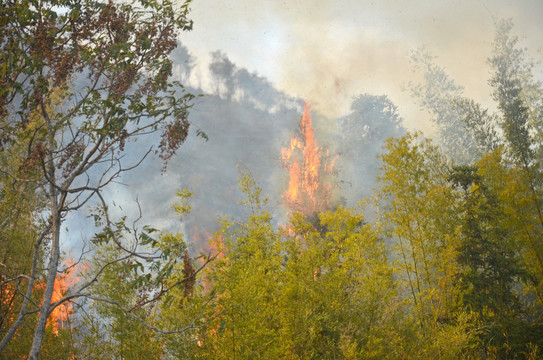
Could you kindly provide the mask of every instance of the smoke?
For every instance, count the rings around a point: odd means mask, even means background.
[[[303,100],[311,102],[318,143],[339,156],[336,168],[338,185],[348,205],[352,205],[371,193],[379,163],[376,157],[386,137],[401,134],[407,129],[423,130],[427,134],[434,131],[427,114],[421,111],[403,86],[410,81],[419,82],[420,74],[413,72],[409,57],[412,50],[424,45],[431,54],[437,55],[436,63],[448,70],[450,77],[466,87],[464,94],[485,105],[490,93],[486,80],[488,72],[487,60],[494,32],[494,19],[511,15],[517,25],[516,32],[529,34],[526,46],[538,50],[543,39],[536,14],[543,14],[543,2],[494,0],[491,7],[488,1],[427,2],[420,0],[404,1],[308,1],[286,2],[246,0],[233,2],[216,2],[201,0],[193,4],[194,31],[183,35],[183,44],[172,55],[176,79],[187,85],[190,92],[205,95],[197,100],[189,119],[193,125],[189,138],[169,165],[167,173],[160,176],[161,161],[157,158],[149,160],[122,180],[126,185],[111,188],[109,194],[125,211],[138,212],[134,200],[137,196],[145,214],[144,222],[173,231],[180,230],[188,234],[188,241],[217,230],[217,215],[241,215],[243,211],[236,203],[241,196],[236,184],[242,170],[250,172],[270,199],[270,210],[278,217],[284,216],[280,195],[289,182],[286,173],[279,165],[281,148],[286,146],[301,117]],[[193,213],[180,223],[169,206],[175,202],[174,192],[182,187],[194,190]],[[369,129],[387,123],[382,134],[370,137]],[[195,134],[197,130],[205,131],[209,138],[207,142]]]
[[[398,107],[385,95],[362,94],[353,99],[349,114],[339,119],[340,129],[337,140],[339,156],[338,163],[340,178],[341,191],[346,200],[347,206],[355,206],[357,202],[372,195],[376,185],[377,175],[381,165],[381,161],[378,156],[384,152],[385,140],[391,137],[399,137],[405,135],[406,131],[403,125],[403,120],[398,111]]]
[[[304,101],[280,91],[265,78],[238,66],[224,52],[212,52],[208,66],[208,92],[200,88],[187,88],[190,92],[204,95],[199,97],[190,113],[191,131],[186,142],[169,162],[167,172],[161,175],[161,159],[155,158],[148,160],[122,180],[127,186],[114,186],[109,195],[122,207],[118,215],[129,212],[136,216],[136,195],[142,207],[144,218],[142,222],[172,231],[183,231],[196,252],[207,247],[208,236],[219,229],[218,216],[240,217],[248,214],[237,202],[243,196],[238,189],[238,180],[242,171],[251,173],[269,200],[267,208],[279,222],[284,223],[289,209],[285,208],[282,196],[288,185],[288,173],[281,165],[281,149],[289,145],[291,136],[298,130]],[[334,193],[339,193],[345,205],[352,206],[370,194],[375,185],[376,174],[379,166],[377,158],[386,137],[402,135],[404,131],[397,107],[388,97],[365,94],[352,99],[349,114],[339,118],[330,117],[314,109],[312,114],[317,141],[323,152],[330,151],[330,159],[339,155],[333,176]],[[182,46],[172,55],[176,65],[176,75],[187,79],[189,83],[196,84],[194,59],[186,48]],[[174,195],[177,189],[187,188],[193,191],[192,213],[180,221],[170,207],[176,200]],[[129,152],[149,145],[153,139],[128,145]],[[208,141],[196,135],[197,130],[207,133]]]
[[[486,60],[489,53],[494,32],[494,20],[510,16],[518,26],[518,33],[527,35],[526,46],[535,50],[540,49],[543,42],[543,35],[538,19],[543,13],[543,3],[539,1],[477,0],[439,1],[430,2],[421,0],[400,1],[394,0],[370,1],[346,0],[291,1],[287,2],[246,0],[231,2],[217,2],[209,0],[201,0],[193,5],[194,32],[185,37],[185,43],[201,57],[211,50],[220,49],[226,52],[234,63],[251,70],[256,70],[287,94],[309,100],[317,111],[332,119],[348,113],[352,97],[361,93],[386,94],[397,103],[409,129],[419,129],[427,133],[433,131],[427,115],[419,110],[407,93],[402,90],[402,85],[415,79],[409,61],[410,51],[423,45],[438,58],[439,64],[448,70],[453,78],[466,87],[466,95],[485,105],[490,104],[489,89],[486,80],[489,70]]]
[[[218,216],[243,216],[245,211],[237,202],[243,196],[238,189],[238,180],[243,171],[250,173],[256,180],[270,200],[269,209],[278,219],[285,214],[280,197],[287,179],[285,173],[280,166],[281,147],[287,143],[291,130],[295,129],[301,115],[302,101],[288,96],[278,91],[264,78],[243,68],[239,68],[222,52],[211,53],[206,89],[188,86],[188,92],[204,95],[197,98],[189,117],[192,127],[186,142],[180,148],[176,156],[169,161],[166,173],[161,175],[162,162],[157,157],[149,159],[121,180],[127,185],[115,186],[110,191],[110,195],[124,209],[118,213],[134,212],[136,194],[144,215],[142,224],[147,223],[171,231],[182,231],[187,235],[186,240],[193,243],[195,252],[205,248],[209,235],[218,230]],[[172,56],[175,66],[176,76],[186,79],[188,84],[199,84],[193,71],[198,71],[193,58],[185,47],[181,46]],[[195,194],[191,200],[192,212],[180,222],[170,206],[176,202],[175,191],[189,188]],[[148,147],[155,139],[149,139],[126,145],[129,152]],[[209,141],[197,136],[197,131],[204,131]]]

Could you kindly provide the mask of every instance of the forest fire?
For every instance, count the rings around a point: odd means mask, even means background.
[[[88,264],[84,264],[79,267],[71,258],[65,261],[68,270],[61,274],[57,275],[54,285],[54,289],[52,294],[51,303],[54,303],[62,299],[66,294],[69,288],[73,286],[80,281],[79,274],[88,268]],[[48,319],[47,324],[55,335],[58,335],[59,330],[66,327],[73,312],[73,305],[69,302],[64,302],[55,308],[51,313]],[[8,284],[3,286],[0,292],[0,308],[6,308],[4,313],[9,315],[11,322],[14,316],[10,312],[15,296],[14,290]],[[40,292],[45,291],[45,282],[42,281],[35,284],[35,289]]]
[[[332,186],[327,176],[332,173],[335,159],[329,161],[329,154],[328,150],[323,158],[323,149],[318,146],[312,125],[312,121],[309,104],[304,103],[304,109],[300,124],[299,136],[292,136],[290,140],[290,146],[282,149],[281,159],[282,165],[289,172],[289,181],[288,188],[283,194],[283,200],[285,204],[291,211],[303,213],[307,215],[329,209]]]
[[[196,244],[202,244],[202,237],[204,237],[206,242],[204,246],[201,259],[203,264],[211,258],[215,257],[219,260],[224,259],[223,246],[223,234],[215,235],[209,232],[205,229],[201,230],[195,226],[192,231],[193,237],[193,242]],[[210,293],[212,288],[212,283],[208,277],[205,274],[202,278],[202,285],[205,293]]]
[[[71,287],[80,281],[79,273],[84,270],[89,266],[84,263],[81,267],[77,266],[72,259],[67,259],[66,263],[68,270],[62,274],[58,275],[55,281],[51,302],[53,303],[63,298],[70,287]],[[69,302],[65,302],[53,309],[47,323],[52,327],[52,330],[56,335],[60,329],[64,328],[69,322],[70,317],[73,312],[73,305]]]

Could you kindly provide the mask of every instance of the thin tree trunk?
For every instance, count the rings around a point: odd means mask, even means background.
[[[45,334],[45,330],[49,313],[51,301],[55,283],[60,255],[59,243],[60,221],[60,217],[56,208],[53,215],[52,214],[53,222],[52,241],[51,254],[48,268],[46,286],[45,291],[40,309],[39,317],[36,326],[33,339],[28,358],[30,360],[37,360],[43,339]],[[55,206],[57,202],[56,196],[55,195],[54,200]]]
[[[40,235],[35,244],[33,254],[31,272],[30,277],[26,292],[19,312],[16,319],[11,327],[6,334],[2,339],[0,343],[0,354],[5,347],[11,339],[21,324],[24,318],[27,314],[27,309],[33,289],[36,276],[38,262],[39,252],[43,240],[50,230],[50,224],[43,231]]]
[[[410,288],[414,303],[417,308],[418,303],[416,298],[413,282],[411,278],[411,273],[405,252],[404,246],[403,244],[402,237],[398,235],[398,240],[399,238],[401,252],[404,263],[405,268],[407,275]]]
[[[50,308],[52,296],[54,289],[60,255],[60,236],[61,218],[59,200],[58,196],[59,192],[55,184],[56,179],[54,158],[55,150],[55,132],[44,106],[42,103],[42,112],[47,125],[48,135],[48,147],[47,162],[45,165],[45,170],[49,184],[49,197],[51,209],[52,238],[51,243],[50,257],[47,274],[45,291],[40,309],[38,321],[36,325],[33,339],[28,358],[30,360],[37,360],[43,340],[48,317],[50,313]]]

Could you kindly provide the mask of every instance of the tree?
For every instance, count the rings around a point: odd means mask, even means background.
[[[543,85],[534,74],[534,62],[529,56],[527,50],[521,47],[518,37],[512,33],[513,23],[509,20],[497,21],[492,53],[488,60],[491,70],[489,82],[493,89],[492,96],[498,107],[497,113],[492,113],[475,102],[462,96],[462,88],[454,83],[443,70],[435,65],[432,58],[423,52],[415,53],[415,62],[424,69],[425,83],[417,85],[410,84],[410,89],[421,105],[431,113],[440,130],[440,140],[446,153],[454,162],[469,165],[492,153],[496,163],[493,168],[496,172],[488,174],[493,180],[499,177],[508,184],[503,186],[494,181],[495,192],[509,215],[506,220],[509,231],[514,231],[518,248],[530,276],[531,290],[539,300],[539,306],[543,305],[543,244],[542,240],[543,218],[541,164],[543,132]]]
[[[498,197],[488,186],[477,166],[460,166],[452,169],[450,178],[453,186],[457,187],[461,193],[458,197],[458,212],[461,224],[457,258],[459,269],[458,279],[460,300],[458,304],[460,311],[476,314],[479,342],[475,356],[487,358],[490,352],[501,359],[511,353],[520,353],[523,349],[517,347],[523,342],[516,333],[528,326],[521,319],[522,308],[518,293],[514,291],[516,285],[526,280],[526,273],[520,261],[513,237],[508,229],[503,206]],[[526,335],[524,341],[530,338]]]
[[[454,82],[445,71],[434,63],[434,58],[424,48],[412,53],[412,59],[416,69],[421,69],[424,76],[424,82],[417,84],[410,81],[408,88],[422,109],[427,111],[431,117],[431,121],[438,127],[440,142],[446,154],[458,163],[467,164],[477,160],[486,153],[495,149],[501,143],[497,131],[497,117],[489,112],[476,102],[463,96],[463,88]]]
[[[0,7],[1,58],[0,79],[0,146],[4,152],[16,156],[31,169],[30,174],[2,168],[3,177],[15,184],[31,183],[47,202],[43,211],[35,208],[33,223],[39,225],[32,240],[33,250],[31,267],[22,272],[5,274],[5,278],[12,282],[23,277],[28,279],[17,315],[0,343],[1,352],[26,318],[37,313],[37,321],[29,354],[29,359],[37,359],[44,336],[47,319],[53,310],[64,302],[91,295],[88,291],[104,268],[99,269],[89,280],[58,301],[51,300],[57,274],[60,270],[62,220],[70,213],[76,213],[96,199],[108,239],[126,256],[138,256],[138,242],[128,249],[116,235],[114,222],[109,216],[107,199],[102,194],[104,188],[122,174],[137,166],[151,152],[153,147],[125,160],[123,154],[131,142],[154,133],[161,133],[156,152],[167,162],[186,138],[189,125],[187,117],[191,94],[184,94],[181,84],[169,81],[172,67],[168,54],[176,47],[179,31],[190,30],[192,23],[187,19],[188,3],[177,5],[170,1],[118,3],[87,0],[35,1],[8,1]],[[36,282],[43,276],[45,290],[39,301],[32,301]],[[43,255],[46,259],[47,270],[42,273],[38,266]],[[141,240],[138,232],[133,239]],[[104,264],[109,267],[114,261]]]
[[[10,148],[10,154],[0,151],[0,168],[4,171],[0,172],[0,212],[3,218],[0,222],[0,251],[1,257],[0,284],[0,330],[3,334],[10,328],[17,315],[18,310],[24,299],[18,294],[26,287],[28,279],[24,276],[32,265],[32,253],[34,249],[34,239],[38,236],[40,224],[35,221],[35,211],[43,208],[45,199],[36,191],[37,185],[33,182],[15,182],[5,173],[21,173],[27,176],[36,173],[36,166],[30,166],[30,162],[20,158],[28,147],[28,142],[22,142]],[[26,328],[17,334],[19,340],[32,337],[30,333]],[[20,350],[10,349],[13,359],[27,350]],[[39,257],[37,266],[43,267],[43,263]]]
[[[277,346],[280,341],[276,330],[277,320],[275,301],[280,281],[279,277],[279,268],[281,260],[279,234],[272,228],[270,214],[262,208],[266,200],[260,198],[261,189],[257,188],[253,179],[246,175],[240,180],[240,187],[244,190],[246,197],[244,203],[249,209],[250,215],[246,222],[239,222],[223,218],[221,235],[217,235],[215,242],[220,256],[206,271],[206,286],[213,297],[205,316],[210,321],[198,336],[201,346],[196,349],[196,358],[232,359],[237,357],[246,358],[275,358],[279,356]]]
[[[493,96],[501,113],[501,124],[506,142],[506,152],[513,166],[518,167],[521,180],[529,191],[530,204],[525,204],[525,208],[534,215],[529,215],[519,223],[524,234],[524,245],[527,252],[526,258],[534,280],[534,289],[538,294],[540,305],[543,305],[543,245],[542,237],[543,233],[543,217],[541,195],[542,188],[541,177],[541,147],[543,120],[542,104],[539,95],[543,93],[543,86],[540,82],[535,80],[532,71],[533,64],[526,55],[526,50],[518,47],[518,37],[511,35],[512,25],[511,21],[503,21],[498,24],[497,33],[494,42],[494,50],[489,62],[493,71],[490,83],[494,89]]]
[[[386,146],[387,152],[382,155],[383,165],[379,178],[380,186],[377,195],[382,224],[387,230],[397,266],[396,276],[400,289],[400,295],[405,299],[406,311],[405,327],[411,328],[410,335],[412,339],[407,344],[412,347],[409,352],[423,358],[430,357],[433,352],[444,358],[457,358],[468,342],[470,335],[467,329],[470,319],[461,314],[455,314],[454,310],[457,302],[458,291],[455,281],[458,275],[458,264],[456,260],[459,240],[458,215],[454,208],[455,196],[448,183],[450,165],[446,158],[430,140],[421,138],[420,134],[408,134],[400,139],[389,139]]]
[[[150,227],[144,227],[144,231],[140,232],[141,239],[133,239],[133,233],[122,220],[116,223],[116,237],[122,238],[130,244],[141,244],[161,256],[152,256],[140,257],[127,254],[114,243],[107,240],[111,235],[106,228],[92,240],[105,244],[95,252],[89,264],[89,268],[103,271],[100,278],[91,285],[92,295],[87,297],[86,311],[82,316],[84,320],[84,335],[81,342],[82,352],[87,356],[93,358],[122,358],[163,359],[173,352],[171,343],[176,344],[179,336],[185,342],[204,322],[202,314],[206,299],[193,299],[198,274],[216,255],[210,256],[196,268],[188,252],[183,234],[162,232]],[[187,190],[177,192],[181,202],[173,206],[179,216],[185,215],[191,210],[187,200],[193,195]],[[190,300],[195,300],[193,304],[188,304]]]
[[[399,139],[388,139],[386,147],[388,152],[382,155],[383,165],[379,178],[380,186],[378,194],[384,223],[388,226],[391,236],[396,239],[398,255],[408,281],[410,294],[419,314],[421,323],[434,322],[446,315],[446,306],[449,290],[446,284],[450,286],[455,265],[450,263],[451,244],[454,240],[455,224],[451,221],[453,214],[449,204],[453,197],[447,186],[447,177],[449,165],[446,159],[429,140],[421,139],[419,134],[409,134]]]
[[[375,229],[364,223],[362,214],[340,208],[333,212],[320,213],[316,224],[307,220],[300,214],[294,215],[286,229],[275,229],[260,197],[261,191],[250,177],[243,176],[241,186],[247,197],[244,202],[249,208],[249,217],[243,221],[226,219],[221,230],[222,238],[218,245],[221,257],[206,268],[207,287],[213,296],[206,314],[208,325],[198,334],[199,346],[194,346],[190,353],[195,358],[231,359],[236,358],[298,359],[302,358],[313,359],[332,358],[345,359],[388,357],[390,338],[394,339],[395,323],[398,315],[394,306],[395,294],[391,268],[388,263],[385,245]]]
[[[542,85],[534,75],[534,63],[529,57],[526,49],[520,47],[518,37],[512,34],[513,24],[509,19],[496,22],[496,31],[492,53],[488,60],[492,70],[489,82],[493,89],[492,96],[498,107],[498,112],[492,113],[475,102],[462,96],[462,88],[454,83],[448,76],[444,70],[436,66],[429,55],[421,51],[414,55],[415,63],[424,69],[425,83],[417,85],[410,84],[411,91],[420,104],[432,114],[433,120],[440,129],[440,140],[446,153],[454,162],[469,165],[502,146],[500,163],[511,170],[502,169],[505,173],[511,171],[516,173],[522,184],[510,185],[516,188],[515,192],[503,192],[501,200],[518,210],[511,213],[508,221],[514,221],[515,225],[511,223],[518,235],[518,245],[522,247],[523,257],[531,274],[533,288],[541,303],[543,290],[543,244],[540,239],[543,229],[543,215],[541,199],[541,167],[543,116]],[[516,200],[510,195],[515,193]],[[523,199],[530,199],[526,204]]]
[[[361,94],[353,99],[350,114],[340,119],[341,138],[337,140],[340,145],[338,163],[343,165],[342,173],[345,177],[344,181],[350,184],[349,188],[366,191],[373,187],[380,165],[378,156],[382,151],[385,140],[392,137],[397,137],[405,135],[405,130],[401,124],[402,120],[399,114],[397,106],[385,95],[377,96],[369,94]],[[352,197],[358,199],[369,195],[369,193],[355,193]]]
[[[540,339],[535,335],[541,327],[537,308],[521,293],[529,278],[523,245],[523,221],[534,214],[529,214],[530,194],[526,185],[518,182],[518,168],[508,168],[503,164],[500,149],[487,155],[473,165],[452,166],[438,148],[416,135],[409,134],[401,139],[390,139],[387,144],[388,151],[384,156],[378,196],[383,225],[388,229],[398,265],[396,275],[407,305],[405,327],[412,321],[416,326],[409,331],[411,351],[426,359],[435,350],[442,358],[478,358],[518,356],[540,346]],[[440,341],[447,346],[434,347]]]
[[[91,266],[99,266],[105,261],[113,262],[113,264],[105,268],[100,279],[93,287],[93,298],[105,298],[108,302],[94,301],[87,305],[89,311],[85,315],[84,322],[85,326],[81,343],[82,350],[86,356],[95,359],[122,359],[126,358],[151,359],[160,359],[162,353],[161,348],[160,334],[141,324],[140,319],[151,323],[153,311],[156,302],[148,299],[155,287],[146,282],[146,287],[136,285],[139,277],[147,273],[142,274],[142,269],[136,260],[130,259],[120,262],[114,262],[121,254],[119,250],[113,246],[105,246],[100,252],[96,253]],[[132,316],[126,316],[127,309]],[[125,308],[115,305],[122,304]]]
[[[341,120],[343,132],[353,137],[352,139],[348,139],[349,144],[346,149],[360,141],[367,146],[374,143],[379,144],[391,137],[397,137],[403,135],[405,131],[401,124],[402,120],[398,112],[397,106],[385,95],[377,96],[369,94],[361,94],[353,99],[351,107],[351,113]]]

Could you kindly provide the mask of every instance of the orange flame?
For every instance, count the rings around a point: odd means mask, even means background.
[[[80,279],[79,274],[90,266],[86,263],[82,264],[75,264],[71,258],[64,262],[68,270],[64,273],[57,275],[55,280],[51,303],[55,303],[63,298],[70,287],[74,286]],[[51,313],[47,321],[47,325],[51,327],[54,334],[58,335],[60,329],[65,327],[73,311],[73,305],[69,302],[64,302],[55,308]],[[10,322],[14,320],[13,314],[10,311],[12,307],[12,301],[15,294],[10,284],[4,284],[0,289],[0,302],[2,306],[8,308],[6,313]],[[44,281],[39,281],[35,283],[35,289],[40,290],[44,290],[46,285]]]
[[[0,282],[4,283],[0,286],[0,307],[4,313],[3,312],[3,316],[7,317],[8,323],[11,324],[14,320],[14,314],[12,311],[14,307],[13,302],[16,296],[17,292],[13,290],[13,286],[9,282],[3,282],[5,276],[0,276]]]
[[[322,181],[324,175],[332,173],[335,159],[328,162],[329,152],[326,153],[326,160],[321,159],[322,150],[318,145],[315,137],[309,105],[304,102],[304,108],[303,115],[300,122],[300,137],[292,136],[290,140],[290,146],[282,149],[281,159],[284,168],[286,168],[289,174],[289,183],[288,188],[283,195],[283,199],[285,203],[291,210],[298,211],[305,214],[309,214],[327,209],[329,205],[330,194],[332,188],[331,184]]]
[[[201,258],[204,263],[208,257],[212,257],[216,256],[216,259],[219,260],[224,259],[223,246],[223,234],[213,235],[215,234],[210,233],[205,229],[203,229],[204,236],[208,239],[207,245],[205,251],[205,256]],[[210,293],[213,287],[213,283],[209,277],[207,271],[204,272],[201,278],[202,280],[202,285],[203,289],[206,294]],[[194,228],[194,238],[200,240],[200,231],[196,228]]]
[[[80,281],[79,273],[86,270],[88,268],[88,264],[83,264],[80,266],[74,263],[73,259],[69,259],[65,262],[68,269],[65,273],[60,274],[56,277],[52,296],[51,303],[61,300],[65,295],[69,288],[73,286]],[[73,312],[73,305],[69,302],[64,302],[55,308],[51,313],[48,322],[55,334],[58,334],[59,329],[65,327],[68,322],[70,317]]]
[[[223,259],[224,258],[223,247],[224,247],[223,242],[223,235],[222,233],[215,236],[205,231],[205,233],[209,240],[208,244],[210,249],[210,252],[211,256],[217,255],[218,260],[219,259]]]

